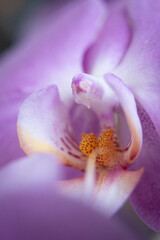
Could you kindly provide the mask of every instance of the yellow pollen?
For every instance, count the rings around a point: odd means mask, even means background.
[[[98,148],[98,154],[96,154],[96,167],[112,165],[114,163],[110,163],[113,161],[114,157],[115,149],[113,141],[113,133],[114,133],[113,129],[109,129],[111,130],[101,132],[98,139],[97,138],[94,133],[84,134],[83,132],[82,136],[82,140],[79,146],[80,149],[85,155],[90,156],[90,155],[94,149]]]

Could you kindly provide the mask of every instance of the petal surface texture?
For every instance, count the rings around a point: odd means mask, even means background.
[[[30,24],[31,30],[29,30],[23,40],[19,41],[17,45],[11,50],[6,53],[0,61],[1,66],[0,73],[0,107],[1,111],[0,118],[1,133],[0,138],[1,142],[0,149],[2,158],[0,165],[3,165],[12,160],[24,155],[20,148],[19,148],[16,130],[16,122],[18,109],[26,97],[35,90],[47,85],[55,83],[59,86],[61,86],[61,95],[67,100],[71,93],[70,84],[73,76],[78,72],[82,72],[82,60],[85,49],[92,43],[100,28],[103,22],[105,7],[101,1],[94,1],[88,0],[86,1],[74,1],[59,7],[50,6],[39,14],[36,23]],[[34,25],[33,30],[31,26]],[[64,83],[66,87],[64,89]]]
[[[134,165],[133,165],[135,169],[142,167],[144,167],[144,173],[141,180],[136,189],[133,193],[131,197],[131,202],[133,207],[144,222],[148,224],[154,230],[159,232],[160,230],[160,173],[160,166],[159,162],[160,158],[160,138],[151,120],[148,115],[143,109],[142,107],[139,107],[139,115],[142,122],[144,140],[143,141],[142,149],[140,154]]]
[[[159,134],[160,132],[160,127],[159,114],[160,98],[159,96],[160,90],[159,72],[160,66],[160,33],[159,29],[160,15],[159,16],[160,2],[157,0],[150,0],[146,2],[145,0],[131,1],[127,1],[128,13],[132,27],[133,33],[132,41],[124,59],[114,73],[122,79],[128,87],[130,87],[134,92],[136,98],[147,112],[152,120]]]

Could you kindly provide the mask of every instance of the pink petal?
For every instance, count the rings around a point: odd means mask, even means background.
[[[18,91],[16,92],[13,91],[13,94],[8,96],[7,94],[5,95],[4,93],[0,94],[0,107],[1,111],[0,116],[0,152],[1,156],[0,163],[0,167],[8,163],[9,161],[17,159],[18,157],[22,157],[25,156],[25,155],[21,148],[20,149],[16,128],[17,116],[18,108],[20,107],[20,103],[22,102],[26,95],[21,93],[19,95]]]
[[[104,240],[108,239],[113,240],[122,239],[141,240],[134,230],[130,230],[126,223],[122,220],[116,219],[109,221],[95,212],[81,204],[80,203],[68,200],[58,195],[54,188],[52,186],[52,191],[44,188],[38,189],[31,189],[27,191],[23,191],[16,193],[9,194],[5,196],[0,195],[0,239],[5,240],[45,240],[43,239],[52,240],[75,239],[80,240],[84,239],[91,240],[95,240],[99,239]]]
[[[160,91],[160,84],[159,79],[160,71],[160,43],[159,45],[160,39],[159,27],[160,17],[159,13],[160,5],[160,0],[148,0],[147,2],[142,0],[136,0],[134,1],[127,1],[128,15],[129,15],[133,30],[133,38],[130,46],[123,61],[119,66],[114,73],[118,76],[133,90],[137,100],[138,100],[150,116],[159,134],[160,134],[160,127],[159,114],[160,99],[159,95]]]
[[[111,10],[111,11],[104,24],[102,29],[95,42],[88,50],[86,53],[85,58],[85,72],[95,75],[99,76],[103,76],[105,73],[110,72],[118,65],[123,58],[126,51],[130,42],[131,34],[126,13],[123,8],[119,10]]]
[[[160,232],[160,163],[159,165],[160,157],[160,138],[151,120],[146,112],[139,106],[139,115],[142,122],[143,132],[144,139],[141,152],[137,160],[134,165],[134,168],[144,167],[144,173],[140,182],[138,186],[131,196],[131,202],[133,207],[142,220],[150,227],[156,231]]]
[[[133,163],[138,155],[141,149],[142,141],[142,128],[141,123],[139,117],[137,113],[137,109],[136,104],[133,93],[131,91],[121,80],[114,75],[112,74],[106,74],[105,76],[105,80],[114,91],[115,93],[118,97],[120,104],[122,108],[129,127],[131,135],[131,139],[127,147],[126,146],[124,154],[127,156],[124,156],[125,160],[129,165]]]
[[[21,191],[26,191],[31,188],[34,187],[38,188],[43,187],[53,186],[55,180],[59,179],[60,177],[60,171],[56,162],[55,158],[53,158],[53,156],[45,154],[37,154],[29,157],[25,157],[17,160],[11,163],[4,167],[0,170],[0,195],[2,196],[9,193],[15,193]]]
[[[19,112],[17,126],[20,144],[24,151],[29,155],[36,152],[49,152],[57,155],[61,159],[63,163],[73,166],[81,170],[84,170],[86,162],[86,157],[80,152],[78,143],[75,138],[69,117],[69,113],[68,109],[62,101],[60,100],[59,93],[56,86],[53,85],[38,91],[31,95],[22,105]]]
[[[7,240],[39,240],[68,239],[80,239],[84,238],[95,240],[100,237],[100,239],[106,239],[106,235],[112,240],[116,240],[120,235],[123,239],[128,236],[130,240],[135,239],[136,235],[132,231],[128,231],[123,223],[115,219],[111,222],[106,221],[106,219],[82,204],[68,200],[58,194],[55,188],[55,181],[59,176],[58,167],[55,160],[52,156],[44,154],[39,154],[17,160],[0,170],[0,239]]]

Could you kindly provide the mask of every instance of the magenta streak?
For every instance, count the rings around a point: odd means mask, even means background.
[[[80,156],[76,155],[69,151],[68,150],[68,154],[78,159],[80,159]]]
[[[64,140],[65,139],[61,138],[60,139],[64,145],[65,145],[68,150],[72,150],[71,149]]]
[[[128,150],[129,149],[131,145],[131,140],[128,145],[124,150],[124,152]]]
[[[116,149],[116,152],[123,152],[123,150],[120,150]]]
[[[65,131],[73,142],[76,142],[76,140],[74,136],[68,131],[68,129],[65,130],[67,131]]]
[[[114,142],[113,142],[116,147],[120,147],[118,143]]]
[[[69,143],[70,143],[72,147],[76,149],[78,151],[80,151],[77,145],[75,145],[73,141],[71,140],[73,139],[69,139],[66,135],[65,138]]]

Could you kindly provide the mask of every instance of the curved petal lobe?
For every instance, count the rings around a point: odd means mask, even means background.
[[[114,75],[112,74],[106,74],[105,77],[106,83],[108,83],[110,87],[114,90],[118,97],[121,106],[125,115],[131,134],[131,139],[128,145],[125,149],[124,152],[126,160],[129,165],[132,164],[138,155],[141,149],[143,136],[142,138],[142,128],[141,123],[139,117],[137,113],[137,109],[136,104],[133,93],[131,91],[121,80]]]
[[[125,54],[127,49],[130,42],[131,35],[130,28],[126,14],[124,10],[125,9],[121,9],[117,11],[111,11],[104,24],[103,27],[94,44],[92,44],[90,48],[86,51],[84,62],[85,72],[88,73],[98,76],[103,76],[105,73],[113,71],[113,70],[120,62]]]
[[[71,165],[83,171],[86,161],[86,157],[80,152],[79,148],[78,143],[75,138],[69,118],[68,108],[65,105],[60,99],[59,94],[57,87],[53,85],[38,91],[29,97],[22,105],[19,112],[17,125],[18,133],[20,144],[23,150],[29,155],[36,152],[49,152],[57,155],[62,161],[64,164]]]

